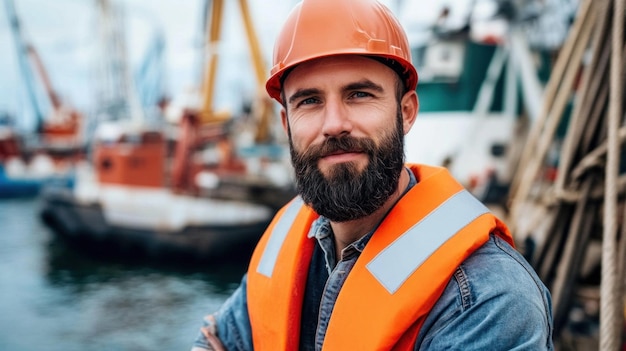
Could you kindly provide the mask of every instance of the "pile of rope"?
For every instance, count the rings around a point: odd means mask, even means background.
[[[593,241],[601,243],[599,293],[600,317],[599,350],[618,350],[622,341],[624,326],[624,290],[626,271],[626,204],[626,158],[621,151],[625,148],[626,128],[623,105],[624,99],[626,52],[624,37],[624,0],[582,0],[568,37],[560,52],[545,90],[541,113],[529,131],[509,193],[509,224],[517,240],[527,243],[527,256],[552,293],[556,341],[566,322],[574,294],[578,287],[581,269]],[[551,178],[544,175],[551,165],[557,166],[556,176]],[[568,123],[563,137],[557,137],[557,130]],[[566,112],[568,105],[572,106],[571,113]],[[531,242],[535,249],[530,253]]]

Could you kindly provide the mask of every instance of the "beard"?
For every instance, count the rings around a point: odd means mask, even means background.
[[[385,133],[379,146],[370,138],[357,138],[350,136],[335,137],[326,139],[322,144],[312,146],[303,152],[296,151],[290,134],[289,138],[291,158],[294,169],[297,189],[305,203],[312,207],[318,214],[325,217],[334,222],[342,222],[359,219],[368,216],[383,206],[397,188],[400,174],[404,164],[404,143],[402,129],[402,116],[398,110],[395,128]],[[363,152],[367,154],[369,161],[365,169],[359,171],[357,163],[352,162],[341,163],[331,167],[325,176],[318,166],[318,160],[324,156],[337,151],[352,152]]]

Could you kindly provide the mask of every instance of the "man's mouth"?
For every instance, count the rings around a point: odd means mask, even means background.
[[[322,155],[322,158],[325,157],[340,155],[345,154],[358,154],[363,153],[363,150],[357,149],[347,150],[343,149],[340,149],[332,151],[326,153]]]
[[[350,151],[342,150],[338,150],[333,152],[327,153],[321,157],[322,160],[329,161],[335,163],[337,163],[353,161],[363,153],[356,150]]]

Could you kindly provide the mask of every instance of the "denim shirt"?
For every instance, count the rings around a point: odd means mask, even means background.
[[[553,350],[552,334],[553,330],[550,293],[521,254],[499,237],[491,235],[489,240],[459,266],[441,296],[428,315],[418,334],[414,350]],[[318,320],[314,336],[314,345],[305,344],[302,349],[321,350],[325,334],[334,304],[343,284],[371,236],[373,231],[345,248],[338,260],[335,256],[333,235],[329,220],[320,216],[311,227],[308,237],[316,239],[324,257],[326,270],[309,270],[308,284],[315,282],[320,285],[313,288],[321,291]],[[252,335],[247,307],[247,281],[244,275],[240,285],[215,314],[218,336],[227,350],[252,350]],[[201,332],[194,343],[195,347],[208,349],[205,337]],[[315,274],[322,275],[328,279],[315,279]],[[301,335],[310,334],[312,330],[303,330]],[[408,189],[416,182],[413,176]],[[305,305],[316,302],[304,301]]]

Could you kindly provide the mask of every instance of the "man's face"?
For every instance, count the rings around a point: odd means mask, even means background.
[[[321,215],[338,222],[353,220],[365,217],[380,208],[397,188],[399,175],[403,167],[403,137],[405,126],[400,105],[397,96],[397,75],[385,65],[367,58],[356,56],[341,56],[322,59],[299,65],[289,74],[284,83],[286,110],[283,122],[288,129],[292,161],[295,171],[298,190],[305,202]]]

